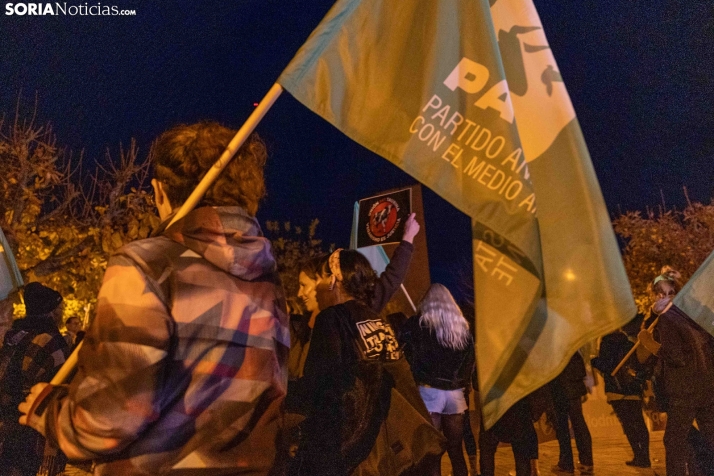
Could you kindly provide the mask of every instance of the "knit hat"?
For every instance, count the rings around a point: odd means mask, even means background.
[[[26,315],[41,315],[48,314],[55,310],[62,302],[63,298],[58,292],[39,283],[35,282],[31,282],[26,285],[24,289],[24,298],[26,309]]]

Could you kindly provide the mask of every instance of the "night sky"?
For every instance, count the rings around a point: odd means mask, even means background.
[[[145,154],[156,135],[176,123],[213,119],[235,128],[240,126],[330,7],[332,0],[261,0],[140,2],[123,0],[97,2],[137,11],[136,17],[6,16],[4,0],[0,14],[0,111],[11,117],[21,90],[25,106],[31,107],[37,93],[40,122],[52,121],[59,145],[78,151],[84,149],[89,160],[100,159],[107,148],[115,154],[134,137]],[[536,1],[536,6],[583,130],[610,213],[640,209],[666,201],[667,206],[684,206],[683,185],[693,200],[709,202],[714,193],[714,3],[709,0],[680,2],[588,1]],[[289,220],[298,225],[319,217],[318,235],[330,244],[348,245],[353,201],[385,189],[411,184],[415,181],[383,159],[362,148],[284,93],[257,129],[269,145],[270,159],[267,169],[268,195],[258,215],[263,224],[266,219]],[[453,288],[461,277],[471,275],[469,219],[428,190],[424,190],[426,223],[433,279]]]

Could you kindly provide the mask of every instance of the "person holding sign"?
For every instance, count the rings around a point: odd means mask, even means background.
[[[307,320],[298,318],[291,320],[291,345],[289,361],[290,380],[296,380],[302,376],[305,359],[309,350],[310,340],[315,320],[321,309],[316,298],[316,289],[318,278],[318,271],[327,257],[319,256],[303,261],[298,278],[299,280],[298,298],[302,300],[309,315]],[[377,279],[369,299],[369,307],[377,314],[381,313],[405,280],[410,264],[413,250],[413,240],[420,230],[420,226],[416,219],[416,214],[411,212],[405,223],[402,238],[385,270]]]
[[[286,361],[289,343],[285,299],[268,239],[263,236],[255,215],[265,191],[263,168],[268,154],[260,138],[252,135],[204,197],[200,206],[170,226],[170,219],[233,139],[235,132],[211,121],[175,127],[161,135],[153,146],[155,177],[152,183],[162,224],[154,237],[126,244],[110,260],[98,298],[95,317],[79,353],[78,372],[67,388],[36,386],[21,408],[21,422],[46,435],[72,459],[93,459],[96,464],[95,474],[112,475],[179,474],[234,474],[269,475],[274,471],[282,407],[287,385]]]
[[[645,350],[638,352],[638,357],[642,362],[650,353],[658,358],[655,374],[657,398],[661,401],[666,399],[667,423],[664,438],[667,476],[683,476],[690,473],[693,454],[688,438],[694,419],[709,451],[714,450],[714,338],[673,304],[672,300],[681,288],[678,272],[666,266],[652,284],[652,290],[657,300],[652,309],[659,317],[656,327],[652,330],[643,328],[637,336]]]
[[[306,419],[302,426],[303,433],[293,474],[314,476],[367,475],[400,475],[407,471],[424,474],[425,465],[430,466],[443,453],[442,438],[433,426],[390,325],[370,308],[376,283],[376,274],[366,258],[357,251],[337,249],[319,271],[316,295],[321,312],[316,318],[303,378],[307,391],[305,401]]]

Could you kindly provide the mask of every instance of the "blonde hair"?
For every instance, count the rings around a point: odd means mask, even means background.
[[[467,322],[448,289],[440,284],[432,284],[424,297],[418,306],[420,314],[419,322],[420,326],[431,329],[435,332],[437,340],[442,346],[456,350],[464,350],[472,339],[470,330]]]
[[[682,288],[681,279],[681,273],[670,266],[666,265],[661,268],[660,274],[653,281],[650,286],[650,289],[653,294],[657,294],[661,290],[660,285],[661,282],[665,281],[672,285],[672,286],[677,294]]]

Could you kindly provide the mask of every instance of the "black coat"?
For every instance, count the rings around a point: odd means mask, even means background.
[[[310,351],[305,364],[303,381],[307,390],[304,413],[307,417],[302,427],[304,436],[298,454],[300,474],[321,475],[337,475],[350,474],[359,466],[361,474],[399,474],[393,467],[406,468],[432,454],[442,454],[442,436],[432,427],[429,415],[420,397],[409,368],[389,324],[368,307],[356,301],[349,301],[324,310],[317,316],[312,335]],[[364,464],[375,471],[363,469]]]
[[[643,365],[639,364],[634,353],[618,372],[615,377],[611,376],[612,372],[632,348],[634,344],[620,330],[602,337],[599,355],[591,360],[591,365],[602,373],[605,384],[605,392],[628,396],[641,396],[645,380],[646,371]]]
[[[399,340],[417,383],[444,390],[452,390],[469,387],[474,368],[475,357],[473,339],[470,339],[468,344],[464,349],[456,350],[442,346],[438,341],[435,332],[428,328],[421,327],[419,323],[420,314],[410,318],[400,329]]]
[[[655,387],[658,399],[680,404],[700,406],[714,403],[714,338],[674,305],[666,313],[662,314],[656,327],[655,338],[662,344],[657,354],[658,360],[655,376],[658,383]]]

